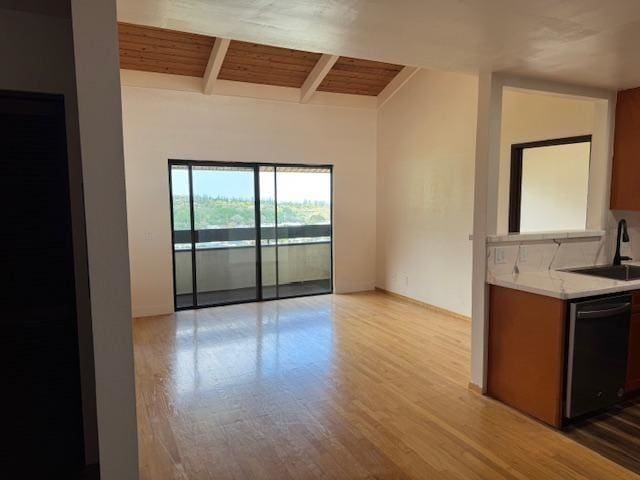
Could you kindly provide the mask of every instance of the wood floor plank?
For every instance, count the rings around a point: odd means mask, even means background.
[[[329,295],[180,312],[172,315],[134,320],[134,335],[140,453],[141,480],[188,479],[463,479],[558,479],[640,479],[635,474],[584,445],[505,406],[468,390],[471,323],[379,292],[346,295]],[[610,436],[615,428],[624,439],[634,434],[638,411],[630,408],[606,426],[594,431]]]
[[[640,399],[629,400],[623,407],[615,407],[600,415],[581,422],[566,432],[567,436],[580,443],[635,472],[640,473],[640,415]]]

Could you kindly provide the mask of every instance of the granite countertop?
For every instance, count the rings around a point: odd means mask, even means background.
[[[494,285],[562,299],[572,299],[627,291],[640,290],[640,280],[624,281],[604,278],[576,273],[557,270],[546,270],[548,271],[513,273],[494,275],[488,274],[487,283]],[[632,265],[640,265],[638,262],[633,262]]]

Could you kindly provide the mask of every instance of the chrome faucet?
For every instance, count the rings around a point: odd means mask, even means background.
[[[621,246],[621,240],[626,243],[630,240],[629,238],[626,220],[622,218],[618,223],[618,227],[616,239],[616,250],[615,255],[613,261],[613,265],[617,266],[621,265],[621,261],[626,260],[631,260],[631,257],[625,256],[621,256],[620,252]]]

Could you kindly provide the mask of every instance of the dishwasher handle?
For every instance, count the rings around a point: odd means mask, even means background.
[[[577,319],[595,319],[607,317],[616,315],[624,313],[631,309],[631,303],[627,302],[622,304],[617,304],[610,308],[602,310],[580,311],[577,312]]]

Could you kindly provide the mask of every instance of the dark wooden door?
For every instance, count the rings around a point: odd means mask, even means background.
[[[75,289],[64,100],[61,96],[0,92],[0,142],[2,218],[0,260],[4,279],[0,294],[2,304],[3,350],[7,359],[2,391],[12,405],[3,424],[5,436],[12,443],[5,464],[19,463],[22,478],[33,478],[36,471],[47,470],[51,478],[64,471],[70,479],[81,468],[84,459]]]

